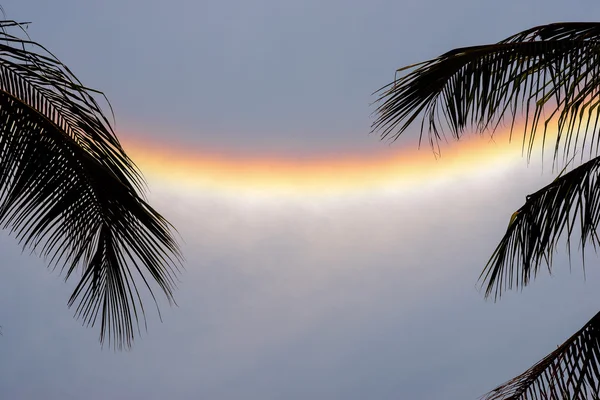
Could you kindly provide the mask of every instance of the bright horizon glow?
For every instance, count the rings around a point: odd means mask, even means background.
[[[186,190],[215,191],[227,194],[250,194],[274,196],[324,196],[354,194],[364,192],[394,192],[400,190],[414,190],[436,183],[443,183],[461,176],[479,176],[500,173],[523,159],[521,137],[516,133],[509,142],[509,129],[495,132],[492,140],[489,135],[467,134],[463,139],[440,144],[441,156],[436,158],[429,145],[422,145],[420,149],[397,142],[389,147],[382,143],[381,152],[366,154],[350,154],[343,156],[322,156],[311,159],[290,159],[274,156],[248,156],[216,154],[196,149],[139,140],[144,135],[124,136],[123,145],[130,156],[148,179],[172,186],[184,186]]]

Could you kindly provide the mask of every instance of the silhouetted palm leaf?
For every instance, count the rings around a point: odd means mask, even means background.
[[[503,289],[523,287],[535,276],[543,261],[550,269],[555,246],[562,234],[566,235],[567,244],[570,248],[571,237],[574,231],[579,235],[582,254],[588,241],[595,247],[600,244],[597,232],[600,220],[600,157],[597,157],[558,177],[553,182],[527,197],[524,205],[514,213],[506,232],[480,277],[487,281],[486,296],[492,295],[499,297]]]
[[[528,400],[532,399],[581,400],[598,399],[600,395],[600,371],[598,367],[600,359],[600,312],[581,329],[549,355],[522,374],[501,385],[481,398],[485,400]]]
[[[69,301],[70,306],[76,304],[76,316],[82,318],[86,325],[101,324],[100,341],[110,340],[116,348],[129,347],[145,315],[136,279],[141,279],[152,295],[152,286],[160,288],[171,303],[175,275],[179,261],[179,251],[170,231],[170,224],[140,197],[143,182],[133,163],[124,152],[111,127],[94,98],[97,92],[83,86],[63,64],[40,45],[8,33],[7,29],[17,25],[12,21],[1,21],[0,27],[0,223],[15,233],[24,246],[30,246],[49,259],[52,266],[60,266],[66,273],[66,279],[82,266],[82,277]]]
[[[377,117],[372,126],[374,131],[379,131],[382,137],[394,140],[414,122],[421,119],[421,138],[426,127],[431,145],[436,146],[447,128],[455,138],[460,138],[465,129],[474,128],[479,131],[494,130],[505,118],[513,127],[516,118],[523,114],[525,121],[524,145],[530,154],[539,125],[556,118],[559,125],[555,148],[555,157],[561,152],[566,157],[578,147],[588,144],[590,154],[598,154],[600,139],[597,130],[600,114],[600,23],[558,23],[534,28],[495,44],[455,49],[432,60],[399,69],[404,75],[379,90]],[[546,124],[542,132],[545,139]],[[593,128],[588,138],[589,128]]]
[[[536,133],[542,132],[542,150],[546,144],[548,125],[554,119],[557,123],[554,145],[554,161],[562,154],[565,161],[574,153],[589,154],[590,159],[568,173],[559,175],[555,181],[527,197],[525,204],[511,216],[507,231],[480,277],[487,281],[486,295],[499,296],[503,289],[525,286],[537,273],[542,263],[551,268],[554,249],[561,235],[565,234],[569,249],[573,231],[580,235],[582,251],[590,241],[595,248],[600,242],[597,232],[600,214],[600,23],[558,23],[533,28],[508,38],[496,44],[456,49],[432,60],[406,67],[396,71],[405,74],[379,91],[377,118],[371,127],[385,138],[395,140],[415,121],[421,120],[421,137],[427,129],[431,146],[437,150],[446,128],[456,140],[470,127],[479,132],[493,132],[502,122],[508,122],[512,132],[519,117],[524,117],[523,145],[529,157],[536,142]],[[600,392],[600,313],[582,329],[550,355],[523,374],[489,393],[485,400],[512,399],[598,399]]]
[[[398,71],[410,71],[379,91],[378,117],[373,124],[373,129],[381,132],[383,138],[397,139],[414,121],[421,117],[421,137],[427,127],[431,145],[437,147],[445,128],[458,140],[467,128],[492,132],[504,121],[513,126],[520,115],[524,115],[525,127],[523,143],[530,156],[537,132],[541,127],[544,144],[549,122],[554,119],[558,122],[553,157],[564,156],[586,149],[593,158],[600,149],[600,23],[559,23],[533,28],[510,37],[496,44],[455,49],[435,59],[404,68]],[[567,232],[569,240],[576,218],[579,218],[583,246],[588,239],[596,240],[598,193],[596,182],[598,160],[593,159],[575,170],[559,178],[552,184],[528,197],[526,204],[514,214],[507,232],[482,274],[488,281],[487,294],[500,293],[500,289],[525,285],[538,270],[541,262],[551,262],[552,252],[561,233]]]

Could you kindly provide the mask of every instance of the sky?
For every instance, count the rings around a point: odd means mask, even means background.
[[[534,364],[587,322],[600,308],[595,282],[600,278],[595,255],[589,255],[585,277],[576,259],[570,272],[565,252],[558,251],[552,276],[544,272],[523,292],[507,292],[500,302],[486,301],[476,281],[514,212],[532,192],[553,179],[550,169],[534,159],[529,165],[521,155],[519,143],[508,143],[507,131],[500,129],[493,139],[474,137],[443,145],[440,159],[417,145],[417,126],[395,143],[383,142],[370,132],[374,97],[371,93],[392,80],[396,68],[436,56],[453,48],[494,42],[535,25],[559,21],[588,21],[600,14],[600,4],[592,1],[386,1],[173,1],[105,0],[101,2],[3,1],[6,18],[32,22],[27,33],[58,56],[86,85],[105,91],[114,109],[117,135],[148,181],[150,202],[177,227],[186,265],[176,294],[177,308],[161,302],[162,324],[156,314],[149,315],[148,328],[130,351],[117,353],[98,344],[98,328],[82,328],[66,305],[75,283],[45,269],[45,261],[22,251],[11,235],[1,232],[2,274],[0,281],[0,397],[8,399],[278,399],[475,399]]]

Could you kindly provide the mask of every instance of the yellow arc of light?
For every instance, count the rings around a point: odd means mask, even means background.
[[[324,156],[310,159],[291,159],[283,157],[235,156],[204,152],[200,149],[192,149],[129,138],[122,141],[126,151],[149,179],[201,190],[213,190],[238,193],[249,192],[272,194],[303,194],[307,195],[338,194],[376,189],[396,188],[407,185],[417,185],[437,179],[445,179],[504,165],[509,161],[521,157],[521,140],[509,141],[508,132],[497,132],[492,140],[487,136],[470,135],[456,142],[451,141],[442,147],[441,157],[436,158],[428,146],[410,149],[398,143],[391,146],[382,146],[383,150],[375,154],[349,154],[345,156],[329,157]]]

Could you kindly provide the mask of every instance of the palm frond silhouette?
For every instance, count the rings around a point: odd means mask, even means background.
[[[376,118],[372,127],[383,139],[396,140],[408,127],[420,121],[421,141],[425,138],[436,152],[446,133],[459,140],[468,129],[481,133],[492,133],[503,123],[510,125],[512,137],[517,122],[525,121],[522,136],[524,150],[529,158],[536,146],[552,144],[554,163],[565,162],[579,153],[581,164],[557,177],[553,182],[527,197],[525,204],[511,216],[507,230],[480,276],[486,295],[498,298],[505,289],[525,287],[545,265],[550,271],[557,242],[564,237],[569,247],[574,235],[579,238],[582,255],[587,243],[596,248],[600,242],[597,232],[600,215],[600,24],[571,22],[551,24],[532,28],[494,44],[455,49],[431,60],[397,70],[400,76],[378,91]],[[490,392],[484,399],[587,399],[600,397],[600,316],[596,316],[554,352],[527,371]],[[555,120],[555,132],[549,132],[549,126]]]
[[[50,52],[24,35],[20,23],[0,20],[0,223],[15,234],[23,246],[31,248],[48,260],[51,267],[63,269],[66,279],[81,269],[81,278],[68,302],[85,325],[100,324],[100,341],[121,349],[130,347],[135,336],[140,333],[140,324],[145,325],[145,315],[140,288],[146,287],[155,302],[154,292],[158,289],[172,302],[176,275],[181,263],[180,251],[172,233],[172,226],[147,203],[142,194],[145,187],[141,175],[120,144],[109,121],[95,98],[103,94],[85,86]]]

